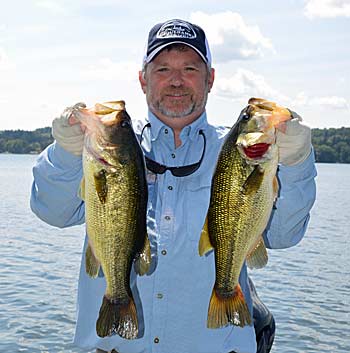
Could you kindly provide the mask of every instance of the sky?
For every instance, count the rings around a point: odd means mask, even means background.
[[[11,129],[32,130],[51,125],[52,120],[61,114],[64,108],[78,102],[84,102],[88,105],[111,100],[125,100],[127,112],[135,119],[141,119],[147,116],[147,106],[138,81],[145,45],[149,30],[154,24],[176,18],[188,20],[201,26],[206,32],[216,72],[214,87],[208,98],[207,110],[209,123],[232,126],[250,97],[260,97],[274,101],[295,111],[303,117],[304,122],[313,128],[350,127],[350,0],[219,0],[135,1],[127,0],[0,0],[0,130]]]

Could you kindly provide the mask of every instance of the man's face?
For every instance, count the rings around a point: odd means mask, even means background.
[[[190,48],[186,47],[176,48],[169,50],[165,49],[158,54],[146,67],[146,71],[139,76],[142,89],[146,95],[147,103],[151,111],[161,120],[169,122],[169,118],[186,118],[187,124],[197,119],[204,112],[208,94],[212,86],[214,79],[214,71],[212,68],[208,73],[208,68],[197,52]]]

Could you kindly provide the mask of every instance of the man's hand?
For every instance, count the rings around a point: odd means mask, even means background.
[[[81,125],[74,115],[75,111],[76,111],[87,106],[83,103],[78,103],[73,106],[66,108],[60,117],[54,119],[52,123],[52,135],[59,145],[67,151],[77,156],[82,155],[84,137],[84,133]]]
[[[277,126],[276,133],[276,143],[279,148],[279,162],[283,165],[288,166],[292,166],[301,163],[310,155],[311,149],[311,129],[307,126],[301,123],[302,119],[297,113],[290,111],[291,113],[292,119],[283,123]]]

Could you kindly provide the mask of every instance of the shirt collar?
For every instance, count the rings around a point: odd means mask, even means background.
[[[205,111],[200,115],[201,116],[189,125],[183,128],[180,134],[180,138],[185,139],[187,135],[192,141],[196,137],[201,129],[204,130],[208,125],[206,111]],[[168,126],[161,122],[149,109],[148,114],[148,119],[151,125],[151,140],[153,141],[157,139],[161,130]]]

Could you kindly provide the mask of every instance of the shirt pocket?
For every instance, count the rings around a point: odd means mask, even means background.
[[[191,178],[187,183],[185,187],[186,196],[185,201],[185,210],[184,214],[187,230],[190,240],[194,241],[199,242],[200,237],[205,221],[208,210],[210,200],[211,186],[211,178],[207,175],[203,175],[198,178]]]

